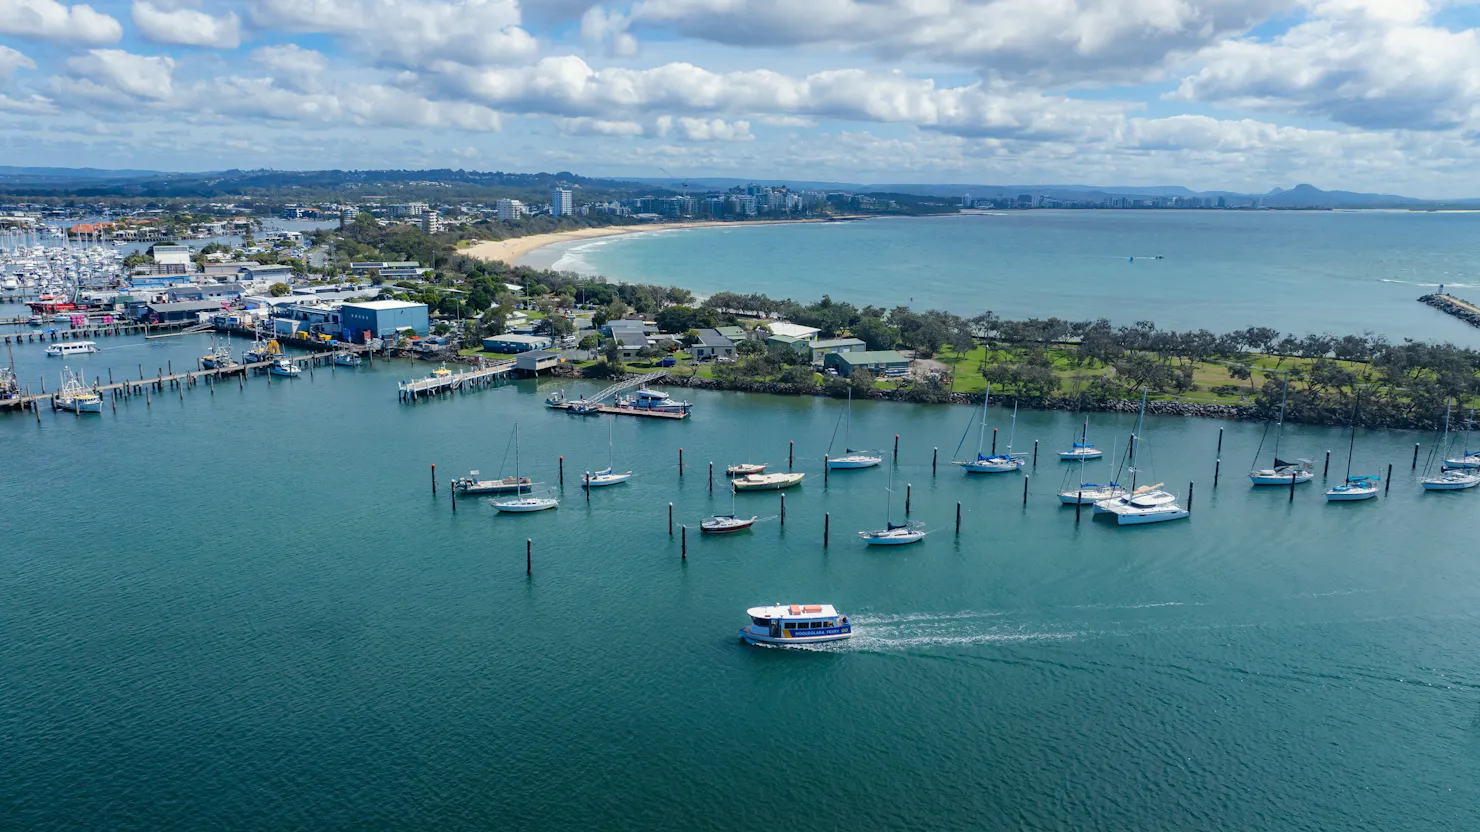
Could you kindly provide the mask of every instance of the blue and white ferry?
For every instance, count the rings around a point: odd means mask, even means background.
[[[839,614],[832,604],[803,605],[799,604],[777,605],[750,608],[746,611],[752,622],[740,630],[740,636],[744,641],[755,644],[794,645],[838,641],[850,638],[852,634],[851,622],[847,616]]]

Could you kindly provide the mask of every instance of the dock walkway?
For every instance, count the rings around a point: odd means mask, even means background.
[[[443,377],[432,376],[415,380],[398,382],[398,398],[401,402],[414,403],[419,399],[446,393],[477,389],[494,384],[500,381],[514,369],[516,362],[512,360],[505,360],[492,363],[477,369],[451,373]]]

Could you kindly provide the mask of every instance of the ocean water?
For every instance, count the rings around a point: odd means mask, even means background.
[[[1480,793],[1480,566],[1468,542],[1480,493],[1421,494],[1408,467],[1414,445],[1431,435],[1368,431],[1357,436],[1357,471],[1395,470],[1391,492],[1368,504],[1326,505],[1319,485],[1253,491],[1245,478],[1263,428],[1205,420],[1147,419],[1147,472],[1182,494],[1196,481],[1190,521],[1122,529],[1060,507],[1051,494],[1075,472],[1049,455],[1076,431],[1074,414],[1021,413],[1014,447],[1040,453],[1022,505],[1023,476],[967,477],[948,463],[965,435],[971,408],[856,402],[852,443],[890,450],[899,434],[892,507],[931,529],[923,544],[890,551],[865,549],[854,534],[885,522],[887,468],[822,475],[821,462],[844,406],[841,401],[693,391],[695,417],[683,423],[621,418],[613,423],[616,467],[637,472],[629,484],[583,494],[578,472],[607,464],[607,425],[543,408],[554,381],[531,381],[412,406],[398,405],[393,382],[429,367],[389,361],[362,368],[131,399],[99,417],[0,415],[0,826],[9,829],[161,830],[296,829],[750,829],[780,820],[829,829],[1458,829],[1472,827]],[[845,646],[807,651],[744,647],[735,636],[748,605],[830,601],[854,617],[859,635]],[[710,489],[707,465],[761,459],[784,470],[789,440],[807,482],[787,495],[784,527],[777,494],[740,495],[738,509],[768,518],[748,534],[706,540],[695,529],[702,516],[731,508],[721,475]],[[501,517],[479,499],[451,504],[445,481],[470,469],[509,473],[512,425],[520,425],[522,469],[563,497],[557,511]],[[75,362],[91,378],[193,362],[209,337],[105,339],[103,352]],[[1332,479],[1345,472],[1342,431],[1291,425],[1283,449],[1332,462]],[[26,344],[14,350],[23,381],[55,377],[59,361]],[[1095,416],[1090,438],[1123,448],[1131,417]],[[687,561],[667,525],[668,504],[689,529]],[[1006,445],[1011,415],[994,407],[988,417]],[[1219,428],[1224,428],[1221,483],[1212,485]],[[1102,479],[1114,464],[1086,466]]]
[[[1032,211],[823,224],[759,225],[652,232],[566,244],[528,256],[527,264],[605,274],[615,279],[684,286],[704,295],[727,290],[812,302],[826,294],[861,305],[946,309],[968,316],[989,310],[1006,317],[1108,318],[1118,325],[1149,319],[1166,328],[1224,331],[1264,325],[1299,334],[1377,332],[1393,339],[1414,338],[1480,346],[1480,331],[1414,301],[1444,283],[1458,296],[1480,300],[1480,214],[1397,212],[1075,211]]]

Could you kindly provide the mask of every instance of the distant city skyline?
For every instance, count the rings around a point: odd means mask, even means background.
[[[577,172],[613,178],[668,176],[918,183],[1019,182],[1156,185],[1255,193],[1306,182],[1325,188],[1444,199],[1476,196],[1480,172],[1480,6],[1465,0],[982,0],[821,0],[807,4],[768,0],[425,0],[139,0],[85,5],[49,0],[0,0],[0,157],[6,164],[162,170],[454,168]]]

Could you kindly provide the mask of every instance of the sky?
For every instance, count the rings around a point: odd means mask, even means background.
[[[1170,185],[1252,192],[1298,184],[1434,198],[1480,195],[1480,0],[525,0],[139,0],[68,4],[59,0],[0,0],[0,164],[169,170],[437,168],[574,172],[591,176],[722,176],[878,183]]]

